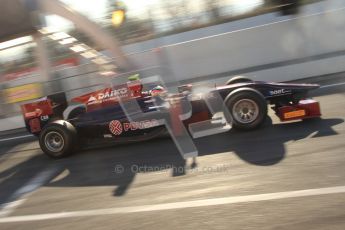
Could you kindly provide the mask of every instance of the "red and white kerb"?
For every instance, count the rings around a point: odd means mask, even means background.
[[[114,120],[110,122],[109,125],[109,129],[112,134],[117,135],[121,135],[123,131],[122,125],[120,121],[116,120]]]

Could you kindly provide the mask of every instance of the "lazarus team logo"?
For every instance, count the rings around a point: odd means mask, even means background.
[[[109,129],[112,134],[117,135],[121,135],[123,131],[122,125],[120,121],[116,120],[114,120],[110,122],[109,125]]]

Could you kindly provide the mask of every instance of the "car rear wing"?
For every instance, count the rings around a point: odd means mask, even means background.
[[[60,119],[63,117],[63,112],[67,107],[67,102],[65,93],[57,93],[37,100],[32,102],[21,105],[21,108],[25,123],[27,129],[30,133],[37,134],[42,130],[43,126],[53,120]]]

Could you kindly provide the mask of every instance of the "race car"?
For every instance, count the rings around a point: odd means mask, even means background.
[[[26,126],[29,132],[38,137],[40,146],[44,153],[53,158],[60,158],[68,156],[92,140],[106,140],[116,143],[125,143],[133,141],[144,141],[162,135],[170,127],[177,136],[181,130],[180,123],[194,139],[201,136],[199,131],[208,121],[210,130],[217,114],[223,114],[221,123],[223,127],[228,127],[243,130],[252,130],[262,126],[267,116],[269,104],[281,121],[304,120],[321,116],[319,103],[312,99],[308,99],[308,91],[319,88],[318,84],[296,84],[255,81],[241,76],[232,78],[222,86],[201,87],[197,85],[183,85],[178,87],[178,93],[169,93],[166,88],[160,85],[144,85],[140,79],[132,79],[125,83],[108,87],[74,98],[69,102],[67,102],[65,93],[54,94],[21,106]]]

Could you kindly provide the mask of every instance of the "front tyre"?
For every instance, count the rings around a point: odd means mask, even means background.
[[[267,104],[265,99],[261,93],[253,89],[249,88],[241,88],[230,93],[225,100],[225,109],[228,109],[228,112],[231,116],[231,121],[227,121],[232,123],[232,127],[241,130],[252,130],[257,128],[262,125],[265,121],[267,114]]]
[[[72,154],[78,144],[77,139],[77,134],[76,130],[73,125],[66,121],[60,120],[47,124],[41,132],[39,138],[39,143],[42,150],[45,154],[52,158],[62,158]]]
[[[228,85],[240,83],[247,83],[252,82],[254,81],[249,78],[242,76],[237,76],[235,77],[234,77],[230,79],[226,82],[226,85]]]

